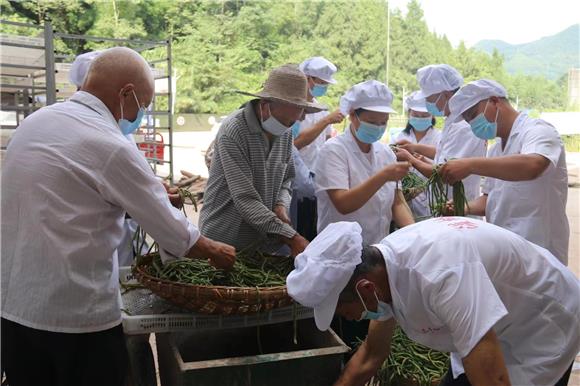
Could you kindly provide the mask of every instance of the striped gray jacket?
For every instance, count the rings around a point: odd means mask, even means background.
[[[242,109],[238,110],[225,119],[217,135],[205,193],[199,221],[201,233],[206,237],[235,246],[238,250],[253,244],[258,240],[272,237],[276,240],[280,236],[291,238],[297,233],[291,226],[281,221],[273,212],[274,206],[280,204],[288,209],[291,198],[291,183],[295,175],[292,154],[292,138],[290,130],[279,137],[274,137],[271,144],[263,130],[254,111],[256,100],[245,105]]]

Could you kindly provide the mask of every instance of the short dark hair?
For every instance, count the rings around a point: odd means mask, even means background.
[[[355,285],[363,274],[366,274],[372,271],[381,264],[384,264],[384,259],[382,254],[378,248],[370,245],[364,245],[362,250],[361,257],[362,262],[358,265],[356,267],[348,283],[341,293],[338,301],[352,301],[358,298],[356,294]]]
[[[358,108],[354,110],[354,113],[358,116],[362,113],[366,111],[369,111],[364,109],[364,108]]]

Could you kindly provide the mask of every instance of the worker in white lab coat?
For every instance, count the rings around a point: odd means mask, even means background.
[[[400,228],[414,222],[412,215],[402,195],[396,192],[397,183],[409,170],[409,162],[397,162],[395,155],[389,147],[379,141],[383,136],[390,113],[394,112],[391,106],[393,95],[386,85],[375,80],[356,84],[341,97],[340,106],[342,113],[350,116],[350,124],[343,134],[328,141],[321,150],[315,170],[315,183],[318,202],[318,232],[322,231],[328,224],[339,221],[357,221],[365,231],[364,236],[365,242],[374,243],[379,241],[388,234],[392,219]]]
[[[486,153],[486,141],[473,136],[468,123],[462,120],[455,122],[446,119],[440,140],[437,146],[409,143],[405,141],[400,142],[403,148],[412,153],[417,153],[434,160],[435,164],[442,164],[451,159],[470,157],[484,157]],[[417,71],[417,79],[421,88],[419,95],[426,99],[426,108],[433,116],[450,116],[449,101],[463,83],[463,78],[456,69],[446,64],[424,66]],[[480,196],[481,177],[474,174],[463,180],[467,200],[471,200]],[[421,159],[414,160],[409,159],[415,169],[422,170],[429,176],[433,167],[429,164],[423,163]]]
[[[302,172],[302,176],[297,174],[296,179],[303,178],[302,183],[313,179],[313,172],[320,150],[326,141],[330,139],[334,130],[332,125],[341,122],[345,116],[338,110],[330,113],[326,111],[306,114],[300,120],[295,122],[292,127],[293,143],[296,150],[293,155],[295,165],[300,164],[302,168],[296,172]],[[290,210],[291,220],[297,231],[307,239],[311,240],[316,236],[317,228],[317,208],[316,197],[313,192],[313,186],[301,183],[294,183],[292,200]],[[337,70],[335,65],[323,57],[313,57],[306,60],[299,65],[299,69],[306,75],[308,82],[308,101],[317,102],[316,98],[324,96],[327,92],[328,87],[337,83],[334,75]]]
[[[413,92],[406,98],[405,103],[409,118],[406,128],[396,137],[391,140],[391,144],[400,143],[406,143],[427,145],[436,147],[440,140],[441,135],[439,131],[432,126],[435,124],[435,119],[432,114],[427,111],[424,98],[417,94],[419,92]],[[409,203],[411,211],[416,218],[424,217],[430,215],[427,194],[423,192],[412,199]],[[433,160],[425,157],[421,157],[417,152],[414,157],[409,157],[405,158],[402,154],[409,154],[405,151],[398,153],[398,160],[405,160],[413,163],[417,157],[422,161],[423,169],[424,173],[426,169],[430,172],[432,168]],[[412,172],[424,180],[427,180],[429,174],[425,175],[418,169],[413,168]]]
[[[363,385],[374,375],[389,355],[393,329],[396,324],[414,341],[436,350],[451,353],[450,369],[439,385],[448,386],[512,385],[525,386],[566,386],[574,359],[580,348],[580,284],[577,278],[548,251],[503,228],[474,219],[461,217],[439,217],[412,225],[393,233],[376,245],[363,246],[363,231],[358,224],[346,222],[331,224],[296,258],[295,268],[287,278],[288,293],[299,303],[313,308],[316,325],[321,331],[328,328],[335,313],[354,320],[371,320],[368,335],[346,366],[335,386]]]
[[[568,247],[570,230],[566,214],[567,192],[567,170],[564,146],[558,133],[552,125],[540,119],[534,119],[515,110],[507,99],[507,91],[496,81],[482,79],[471,82],[458,91],[449,103],[451,111],[450,120],[467,120],[475,137],[489,140],[498,138],[487,157],[467,158],[449,161],[441,170],[444,179],[451,183],[474,174],[486,177],[482,195],[468,203],[468,213],[486,216],[487,221],[510,230],[532,242],[547,249],[563,263],[567,265]]]

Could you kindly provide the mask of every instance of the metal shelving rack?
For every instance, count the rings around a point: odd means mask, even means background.
[[[2,151],[6,149],[5,132],[11,133],[25,117],[43,106],[66,100],[77,90],[68,82],[68,75],[74,56],[55,51],[55,40],[77,40],[103,43],[105,47],[120,46],[130,47],[148,57],[147,53],[161,48],[163,52],[162,58],[149,61],[154,73],[155,81],[155,94],[150,108],[147,112],[144,123],[135,137],[138,146],[145,156],[155,174],[173,181],[173,102],[171,40],[152,41],[112,38],[70,34],[54,31],[50,22],[40,25],[0,20],[0,25],[9,25],[38,31],[35,37],[29,37],[35,33],[26,33],[22,35],[12,35],[0,33],[0,81],[2,119],[6,122],[5,115],[10,113],[14,118],[10,124],[2,124]],[[166,98],[166,104],[161,100]]]
[[[0,20],[0,26],[14,26],[27,31],[26,36],[17,35],[0,32],[0,87],[2,120],[1,125],[2,141],[1,145],[2,153],[6,148],[8,139],[14,130],[26,116],[47,104],[54,103],[55,97],[54,59],[52,53],[52,40],[50,36],[52,29],[50,23],[39,25]]]

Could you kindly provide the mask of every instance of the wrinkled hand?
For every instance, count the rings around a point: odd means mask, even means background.
[[[451,160],[445,163],[441,168],[439,172],[444,182],[451,185],[468,177],[471,173],[471,166],[469,160],[465,159],[458,159],[454,160]]]
[[[167,182],[163,182],[163,185],[167,193],[169,199],[172,205],[180,210],[183,206],[183,200],[180,194],[179,193],[179,188],[177,187],[171,187]]]
[[[416,153],[416,144],[410,143],[409,141],[405,140],[400,140],[402,141],[397,142],[398,148],[406,150],[411,153]]]
[[[444,206],[442,209],[442,212],[444,216],[453,216],[455,212],[454,204],[453,200],[449,200]]]
[[[273,211],[280,220],[290,225],[291,225],[291,221],[289,217],[288,218],[288,213],[286,209],[283,205],[276,205]]]
[[[394,151],[398,161],[406,161],[411,162],[411,161],[414,157],[411,153],[404,149],[398,147],[393,149],[393,151]]]
[[[403,145],[413,144],[411,142],[405,139],[403,139],[398,141],[397,140],[396,145],[402,146]]]
[[[425,162],[427,158],[423,155],[419,153],[416,153],[416,152],[412,154],[414,158],[415,158],[420,161],[424,161]]]
[[[339,111],[341,110],[336,110],[326,116],[326,119],[328,123],[328,125],[335,124],[342,122],[344,118],[344,115]]]
[[[289,246],[291,250],[291,256],[294,257],[303,252],[306,247],[308,246],[309,242],[303,237],[300,234],[296,233],[291,239],[287,239],[287,243]]]
[[[203,236],[201,236],[191,249],[188,254],[192,257],[206,259],[213,266],[217,268],[228,270],[232,268],[236,259],[236,252],[234,247],[227,244],[212,240]]]
[[[449,200],[445,205],[442,211],[444,216],[454,216],[455,214],[455,206],[453,200]],[[468,210],[469,207],[466,203],[464,210],[465,215],[469,215]]]
[[[405,161],[406,162],[398,162],[391,164],[387,166],[383,169],[388,175],[387,181],[394,181],[401,180],[405,175],[409,173],[410,163]]]

